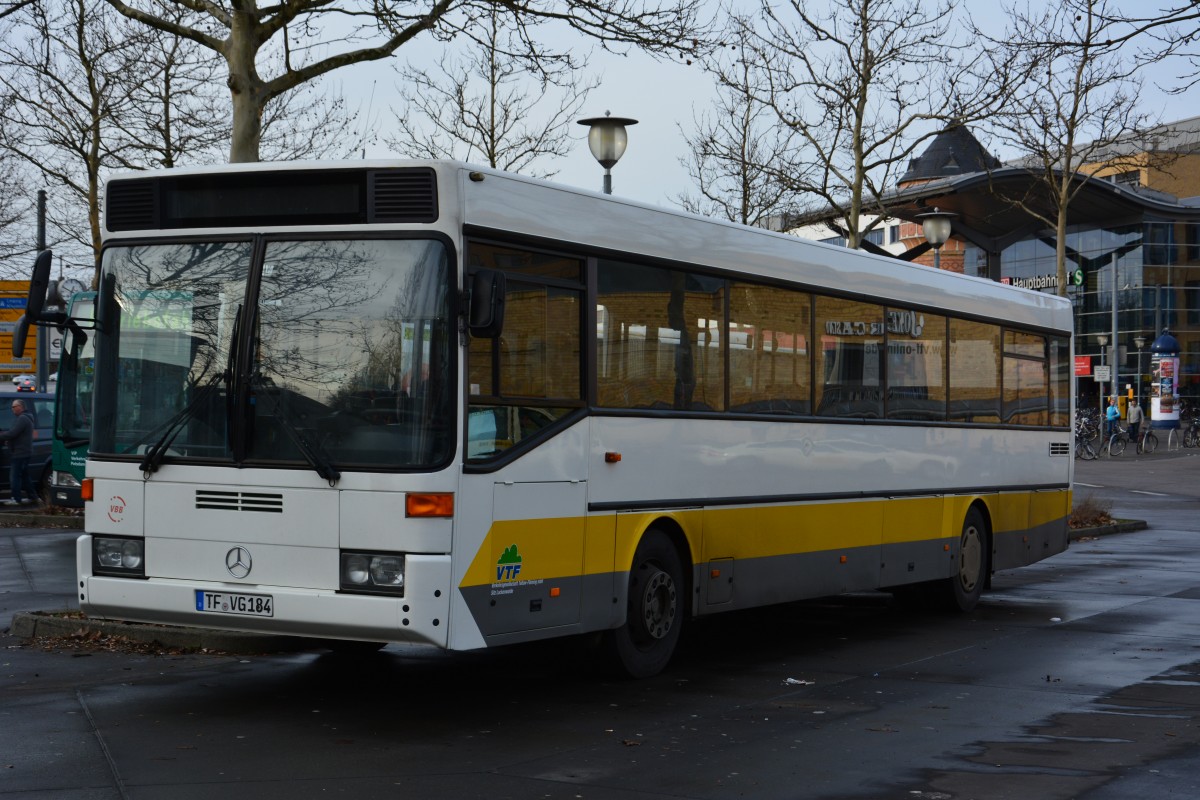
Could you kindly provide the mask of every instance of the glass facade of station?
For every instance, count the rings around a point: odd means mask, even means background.
[[[1121,395],[1140,384],[1143,397],[1148,393],[1151,342],[1167,327],[1180,343],[1180,395],[1188,409],[1200,408],[1200,223],[1147,219],[1141,222],[1101,228],[1082,228],[1068,233],[1067,252],[1068,292],[1075,309],[1075,356],[1090,356],[1092,365],[1108,364],[1108,354],[1104,354],[1096,334],[1110,335],[1108,351],[1112,351],[1111,337],[1114,303],[1117,323],[1116,387]],[[1045,236],[1018,241],[1001,253],[1001,275],[1004,282],[1048,292],[1056,292],[1055,239],[1050,231]],[[1078,406],[1097,405],[1102,392],[1112,393],[1112,385],[1100,386],[1089,376],[1078,378]],[[986,275],[986,253],[968,245],[964,266],[966,274]],[[1146,339],[1140,357],[1135,337]]]

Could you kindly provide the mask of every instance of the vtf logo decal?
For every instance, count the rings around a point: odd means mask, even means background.
[[[496,572],[496,581],[500,582],[516,580],[520,572],[522,559],[515,544],[513,544],[505,549],[497,563]]]

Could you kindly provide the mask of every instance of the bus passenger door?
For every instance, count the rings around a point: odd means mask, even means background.
[[[493,522],[488,541],[492,579],[487,620],[483,626],[485,635],[517,633],[577,624],[580,618],[584,545],[586,526],[586,483],[580,480],[545,482],[495,482],[493,497]]]

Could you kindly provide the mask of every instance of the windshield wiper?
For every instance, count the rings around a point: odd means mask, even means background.
[[[325,450],[318,444],[311,442],[300,428],[287,416],[280,413],[280,403],[270,392],[271,387],[265,386],[259,378],[254,385],[260,390],[253,393],[254,402],[261,397],[269,398],[273,418],[278,422],[309,465],[333,487],[340,479],[340,472],[333,464]]]
[[[165,430],[157,442],[147,450],[139,466],[147,478],[158,469],[170,446],[185,424],[193,418],[197,410],[203,406],[220,386],[224,384],[226,377],[223,372],[214,376],[196,390],[190,403],[167,421]]]

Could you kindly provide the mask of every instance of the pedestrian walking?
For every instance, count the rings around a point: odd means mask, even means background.
[[[1131,440],[1136,443],[1139,441],[1139,432],[1140,426],[1144,418],[1143,412],[1140,406],[1140,397],[1130,404],[1127,417],[1128,426]]]
[[[30,477],[28,468],[32,455],[32,442],[35,426],[34,419],[27,409],[24,401],[18,398],[12,401],[11,408],[14,420],[11,428],[0,432],[0,442],[7,442],[11,450],[10,465],[10,491],[11,499],[6,502],[7,505],[29,505],[37,503],[37,491]],[[23,491],[29,495],[27,500],[24,496]]]

